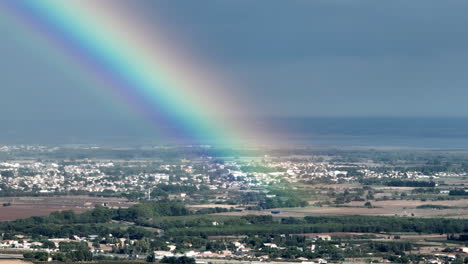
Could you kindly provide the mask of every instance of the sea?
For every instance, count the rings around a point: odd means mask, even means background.
[[[358,118],[355,117],[351,118],[299,118],[277,119],[272,121],[273,127],[280,127],[278,133],[288,138],[290,144],[318,146],[364,146],[389,147],[463,149],[468,148],[468,118],[394,118],[386,117]]]
[[[468,118],[451,118],[433,117],[415,118],[397,117],[300,117],[286,118],[267,118],[251,120],[259,130],[259,134],[269,135],[276,139],[272,144],[298,146],[343,147],[391,147],[422,148],[455,149],[468,149]],[[136,145],[156,144],[167,144],[156,134],[153,127],[144,126],[140,123],[127,120],[47,120],[43,121],[35,120],[13,121],[0,121],[0,144],[6,145],[21,144],[44,144],[49,145],[72,144]],[[185,144],[190,141],[184,137],[173,141]],[[207,139],[203,143],[210,144],[211,139]],[[247,142],[254,145],[256,142]]]

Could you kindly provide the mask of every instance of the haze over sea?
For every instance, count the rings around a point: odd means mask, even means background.
[[[294,118],[277,118],[259,119],[252,121],[258,123],[265,133],[270,133],[282,139],[275,143],[282,146],[288,145],[294,146],[347,147],[357,146],[370,147],[388,147],[462,149],[468,148],[468,118],[391,118],[387,117],[381,118],[374,117],[370,118],[358,117],[347,118],[329,117],[296,117]],[[0,132],[0,144],[86,144],[123,145],[169,144],[154,136],[154,130],[144,127],[138,122],[122,121],[84,120],[26,121],[2,121],[2,128]],[[173,141],[180,145],[188,143],[182,138],[178,138]],[[208,144],[212,143],[209,138],[204,143]]]

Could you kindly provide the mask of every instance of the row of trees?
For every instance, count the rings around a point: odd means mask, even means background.
[[[449,195],[454,196],[468,196],[468,192],[463,189],[459,189],[455,190],[451,190],[449,193]]]
[[[458,219],[441,219],[437,218],[431,219],[387,217],[353,216],[338,216],[336,217],[304,217],[304,223],[297,223],[288,218],[280,223],[276,222],[270,223],[262,223],[246,225],[224,225],[221,227],[195,227],[190,229],[184,228],[173,228],[168,230],[168,234],[176,236],[200,236],[202,237],[212,235],[239,235],[243,234],[250,235],[255,235],[273,233],[293,234],[302,233],[343,232],[362,232],[367,233],[390,232],[438,233],[442,234],[451,233],[459,233],[468,232],[468,220]]]
[[[129,237],[135,239],[154,236],[154,234],[143,228],[132,226],[128,228],[121,228],[118,226],[112,226],[106,225],[109,221],[114,220],[133,221],[137,222],[161,216],[180,216],[193,214],[181,202],[167,201],[161,201],[157,202],[147,202],[141,203],[126,209],[122,208],[114,209],[98,206],[92,210],[79,214],[69,211],[53,212],[49,216],[41,217],[34,217],[7,222],[0,222],[0,233],[4,233],[6,237],[10,234],[25,234],[34,236],[57,237],[68,237],[72,235],[86,236],[92,234],[106,235],[111,233],[118,237]]]
[[[436,186],[435,182],[431,181],[424,181],[406,180],[394,180],[383,183],[387,186],[404,187],[434,187]]]
[[[113,209],[98,205],[93,209],[81,214],[77,214],[72,211],[64,211],[51,213],[48,217],[42,218],[44,222],[64,224],[89,223],[105,223],[111,220],[136,221],[161,216],[180,216],[193,214],[192,212],[185,207],[185,205],[177,201],[163,200],[164,201],[152,202],[143,202],[135,205],[129,208],[125,208]]]
[[[52,258],[57,261],[66,262],[89,261],[93,260],[93,255],[90,251],[86,242],[60,242],[60,247],[59,245],[60,252],[53,255]],[[46,252],[41,251],[37,252],[27,252],[23,254],[24,258],[39,261],[48,261],[51,256]]]

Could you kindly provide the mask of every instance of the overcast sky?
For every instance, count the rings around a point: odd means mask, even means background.
[[[468,1],[392,0],[387,1],[283,0],[204,0],[200,1],[159,0],[155,1],[140,1],[132,6],[132,11],[149,19],[154,15],[165,21],[172,32],[176,32],[198,56],[211,63],[239,84],[239,93],[250,98],[257,106],[258,116],[468,116]],[[61,73],[59,65],[49,62],[41,50],[47,46],[39,43],[23,43],[21,35],[29,32],[17,32],[12,38],[8,20],[0,19],[0,108],[0,119],[23,119],[36,118],[59,119],[114,118],[123,113],[116,113],[111,105],[119,102],[103,102],[90,85],[85,89],[86,83],[81,76]]]

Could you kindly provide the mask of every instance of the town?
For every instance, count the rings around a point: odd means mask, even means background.
[[[87,146],[2,146],[1,150],[0,171],[1,217],[0,228],[3,233],[0,243],[1,250],[23,257],[44,261],[74,261],[106,259],[142,259],[146,261],[167,261],[171,258],[187,257],[214,263],[221,260],[238,261],[288,261],[308,263],[321,263],[347,261],[386,261],[395,262],[457,263],[468,260],[468,250],[465,245],[468,211],[464,182],[468,183],[465,163],[459,161],[459,154],[447,153],[434,162],[434,154],[424,152],[400,153],[397,160],[394,152],[317,150],[287,149],[254,150],[245,154],[235,151],[219,151],[208,146],[125,148]],[[410,166],[400,155],[411,155],[415,160]],[[445,222],[454,215],[460,218],[448,226]],[[32,224],[40,229],[29,229]],[[427,221],[435,221],[430,227]]]

